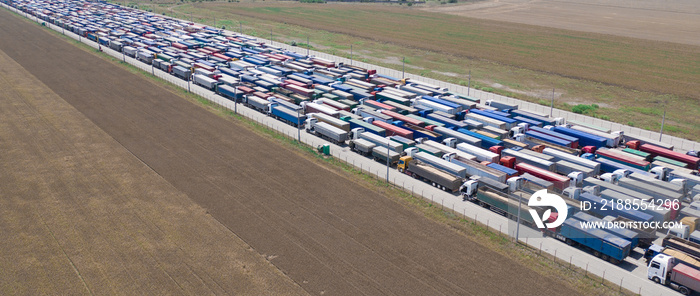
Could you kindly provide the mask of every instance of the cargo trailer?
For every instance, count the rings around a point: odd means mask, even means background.
[[[348,138],[348,132],[343,130],[324,122],[320,122],[315,118],[307,118],[305,124],[305,130],[309,133],[316,135],[329,140],[336,144],[343,144]]]
[[[682,162],[687,164],[689,169],[697,170],[700,166],[700,158],[692,156],[678,152],[667,149],[650,144],[644,144],[639,147],[639,150],[649,153],[655,157],[657,156],[661,156]]]
[[[371,154],[374,147],[375,149],[376,145],[375,143],[370,142],[363,139],[355,139],[349,141],[349,145],[350,149],[362,155],[367,156]]]
[[[449,192],[458,191],[463,183],[461,178],[440,170],[410,157],[405,156],[400,158],[397,166],[399,171],[417,179],[428,182],[433,186]]]
[[[386,130],[386,136],[400,136],[411,140],[415,137],[412,131],[405,129],[399,127],[382,121],[374,120],[376,121],[372,121],[372,124],[377,126]]]
[[[314,118],[318,119],[319,122],[324,122],[342,130],[348,132],[350,131],[350,124],[346,121],[341,120],[323,113],[310,113],[312,114],[307,114],[309,118]]]
[[[580,221],[573,219],[567,219],[561,227],[559,233],[565,238],[565,242],[570,245],[579,245],[591,250],[595,256],[599,257],[604,260],[609,261],[614,264],[617,264],[626,258],[630,254],[631,248],[631,242],[617,236],[608,233],[600,229],[590,229],[581,227]]]
[[[270,103],[268,106],[270,111],[270,115],[275,118],[295,127],[303,124],[306,119],[306,115],[299,113],[301,112],[296,112],[277,103]]]
[[[448,128],[440,127],[433,127],[433,131],[442,135],[444,139],[453,138],[455,139],[457,143],[466,143],[477,147],[481,147],[481,139],[476,138],[454,130]]]
[[[560,175],[551,171],[526,163],[520,163],[515,164],[515,169],[522,173],[528,173],[539,178],[546,180],[553,183],[555,189],[556,189],[560,192],[569,187],[570,181],[569,177]]]
[[[481,162],[485,161],[493,163],[499,163],[500,156],[497,154],[492,152],[467,143],[461,143],[456,145],[456,149],[463,152],[470,154],[476,157],[476,160]]]
[[[609,149],[602,148],[597,150],[596,151],[596,156],[604,158],[613,161],[645,171],[647,171],[651,168],[651,164],[647,161],[639,160],[624,153]]]
[[[384,137],[386,136],[386,130],[384,129],[356,118],[351,118],[347,120],[349,122],[351,131],[355,129],[356,128],[361,128],[365,131]]]
[[[524,153],[510,149],[505,149],[501,152],[501,156],[511,156],[516,158],[516,163],[525,163],[539,168],[547,171],[554,172],[556,168],[555,162],[547,161],[543,159],[528,155]],[[533,175],[540,177],[534,173]]]

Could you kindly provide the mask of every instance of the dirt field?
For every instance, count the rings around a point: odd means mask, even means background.
[[[83,122],[94,124],[121,146],[162,178],[155,181],[130,170],[113,170],[110,166],[128,164],[128,159],[100,149],[88,163],[127,179],[150,184],[157,181],[169,183],[201,207],[178,207],[152,191],[137,191],[132,195],[149,202],[158,203],[159,207],[144,209],[140,203],[128,203],[122,199],[136,190],[130,182],[114,181],[114,185],[101,188],[76,177],[83,175],[99,180],[121,180],[113,176],[101,176],[98,169],[82,171],[70,161],[89,154],[71,146],[90,145],[94,141],[79,142],[67,136],[88,137],[69,123],[56,123],[42,136],[24,136],[24,145],[7,151],[25,156],[57,151],[58,156],[47,163],[61,163],[59,167],[41,167],[20,175],[3,174],[2,192],[21,192],[27,190],[15,207],[27,207],[25,217],[5,216],[9,220],[22,221],[36,217],[57,219],[53,232],[37,230],[29,233],[49,242],[47,236],[61,238],[77,232],[81,240],[64,254],[54,249],[44,256],[56,262],[40,270],[66,282],[52,290],[80,291],[80,280],[73,275],[67,279],[58,274],[71,274],[71,262],[88,262],[94,267],[83,272],[101,274],[94,286],[113,285],[107,293],[126,294],[142,288],[169,295],[172,280],[159,270],[173,270],[172,277],[194,286],[199,279],[208,283],[219,283],[217,279],[236,281],[236,269],[223,260],[227,252],[208,245],[218,243],[209,239],[185,240],[187,232],[160,232],[159,228],[180,225],[196,233],[209,231],[206,212],[250,246],[311,294],[356,295],[364,294],[435,295],[503,295],[526,294],[576,295],[555,278],[543,278],[441,225],[437,224],[370,190],[322,168],[303,158],[118,67],[73,46],[0,10],[0,40],[14,41],[0,43],[0,49],[86,117]],[[177,250],[149,253],[155,258],[144,262],[131,255],[145,252],[137,247],[153,250],[150,241],[154,237],[184,241]],[[36,196],[31,191],[44,188],[47,204],[55,204],[57,199],[67,198],[71,203],[57,205],[55,218],[34,209],[25,201]],[[22,255],[32,263],[41,252],[26,248],[17,240],[15,248],[3,248],[4,267],[11,258]],[[1,276],[5,287],[18,277],[21,289],[46,279],[20,273],[29,267]],[[156,226],[138,225],[141,220],[189,216],[194,213],[207,221],[182,219],[181,224]],[[12,121],[8,126],[12,133],[3,137],[2,145],[9,145],[8,135],[28,133],[25,124]],[[34,185],[31,180],[46,176],[65,176],[65,184],[48,179],[45,187]],[[46,116],[64,117],[58,110],[41,117],[12,109],[10,113],[25,114],[25,120],[41,121]],[[183,250],[207,250],[185,267],[175,263],[190,258]],[[221,272],[208,277],[195,272],[198,267],[222,266]],[[118,272],[108,269],[103,257],[120,259]],[[250,290],[250,294],[292,294],[296,286],[288,285],[289,291],[278,293],[272,287],[263,293]],[[121,216],[119,210],[142,213],[138,219]],[[113,194],[121,198],[101,206],[95,204]],[[87,247],[98,245],[100,252],[89,253]],[[3,165],[11,164],[12,159],[3,155]],[[2,232],[25,233],[11,228]],[[239,292],[227,290],[214,292],[234,294]],[[128,230],[110,235],[114,229]],[[3,202],[13,202],[5,194]],[[190,294],[211,293],[198,290]],[[15,222],[17,228],[27,223]]]
[[[259,295],[271,293],[304,295],[304,290],[255,252],[243,241],[180,191],[175,188],[64,100],[0,51],[0,136],[0,231],[4,234],[0,244],[0,294],[9,295],[60,294],[64,295],[103,294],[141,295],[148,294],[238,294]],[[2,19],[9,17],[3,8]]]
[[[693,45],[700,45],[700,6],[696,1],[682,0],[663,1],[643,0],[638,1],[616,0],[565,0],[553,1],[531,0],[489,0],[472,4],[451,6],[435,6],[422,10],[476,18],[509,22],[587,32],[615,35],[628,37]]]

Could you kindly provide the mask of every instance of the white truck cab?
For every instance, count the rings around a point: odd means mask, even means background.
[[[647,275],[648,279],[660,284],[665,285],[667,284],[667,274],[673,263],[675,258],[664,254],[659,254],[652,259],[649,263],[648,268],[648,273]]]

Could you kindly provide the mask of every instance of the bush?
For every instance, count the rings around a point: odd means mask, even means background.
[[[572,112],[579,114],[587,114],[591,113],[596,109],[598,108],[598,105],[595,104],[591,105],[579,104],[573,107],[572,108]]]
[[[408,7],[409,5],[409,7],[413,5],[413,3],[412,2],[408,2],[407,5]]]
[[[447,2],[452,3],[456,3],[459,1],[455,0],[450,0]]]

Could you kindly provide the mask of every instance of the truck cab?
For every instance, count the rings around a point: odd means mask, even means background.
[[[647,277],[651,280],[662,285],[666,285],[668,280],[667,275],[669,274],[669,270],[672,268],[675,258],[664,254],[658,254],[652,258],[648,265],[648,272]]]
[[[479,185],[478,181],[474,180],[468,180],[459,188],[459,192],[460,192],[462,196],[464,201],[468,201],[466,200],[472,201],[476,200]]]
[[[399,160],[397,164],[397,168],[399,172],[403,173],[406,169],[410,161],[413,160],[412,156],[410,156],[406,155],[408,156],[403,156],[399,158]]]
[[[679,226],[670,228],[667,233],[667,235],[672,235],[682,239],[688,239],[690,235],[690,227],[687,225],[681,225]]]

